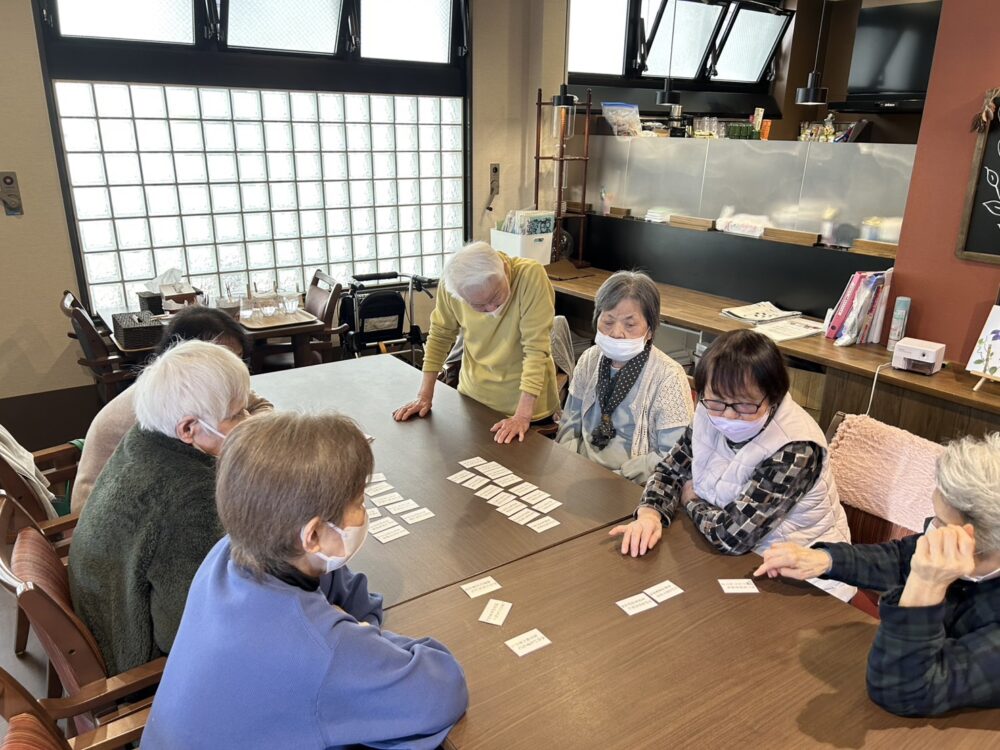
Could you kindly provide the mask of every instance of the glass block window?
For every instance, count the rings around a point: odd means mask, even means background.
[[[136,292],[144,289],[144,282],[171,268],[179,269],[194,285],[216,297],[228,287],[238,291],[256,280],[306,286],[317,267],[346,282],[351,274],[393,270],[439,277],[445,255],[459,248],[464,241],[463,106],[462,98],[274,91],[58,81],[54,84],[80,246],[92,306],[137,308]]]

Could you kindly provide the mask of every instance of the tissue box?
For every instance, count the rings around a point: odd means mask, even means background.
[[[163,285],[159,289],[164,300],[169,300],[181,304],[194,303],[198,295],[203,294],[200,290],[187,283],[179,283],[175,284]]]
[[[163,314],[163,299],[162,294],[145,291],[136,293],[139,299],[139,306],[141,311],[148,311],[156,315]]]
[[[533,234],[515,234],[491,228],[491,246],[495,249],[513,257],[520,257],[529,258],[537,261],[543,265],[547,265],[552,262],[552,243],[553,233]]]
[[[113,327],[115,338],[120,346],[126,349],[138,349],[154,347],[160,342],[164,329],[162,320],[154,319],[150,311],[142,311],[138,313],[120,313],[112,315]]]

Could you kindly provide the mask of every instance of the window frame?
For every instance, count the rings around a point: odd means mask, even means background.
[[[226,43],[229,0],[222,0],[217,13],[214,0],[193,0],[194,44],[63,36],[58,30],[57,0],[31,0],[50,123],[81,302],[90,310],[91,302],[85,267],[54,90],[53,80],[216,87],[393,95],[417,95],[463,98],[463,234],[466,240],[472,224],[471,35],[469,0],[452,0],[452,11],[449,62],[441,63],[360,58],[360,0],[343,0],[336,54],[231,48]]]

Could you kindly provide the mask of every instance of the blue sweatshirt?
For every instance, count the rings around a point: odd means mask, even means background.
[[[327,750],[359,743],[377,748],[437,748],[467,707],[468,697],[463,671],[446,647],[430,638],[415,640],[382,630],[382,597],[368,593],[366,576],[342,568],[321,578],[319,590],[311,592],[268,575],[259,580],[231,561],[228,535],[218,542],[205,559],[192,582],[182,620],[142,738],[142,750],[212,749]]]

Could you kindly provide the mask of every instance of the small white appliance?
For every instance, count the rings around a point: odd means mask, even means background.
[[[942,368],[944,362],[945,344],[927,341],[909,337],[905,337],[896,342],[892,358],[892,367],[896,369],[905,370],[931,376]]]

